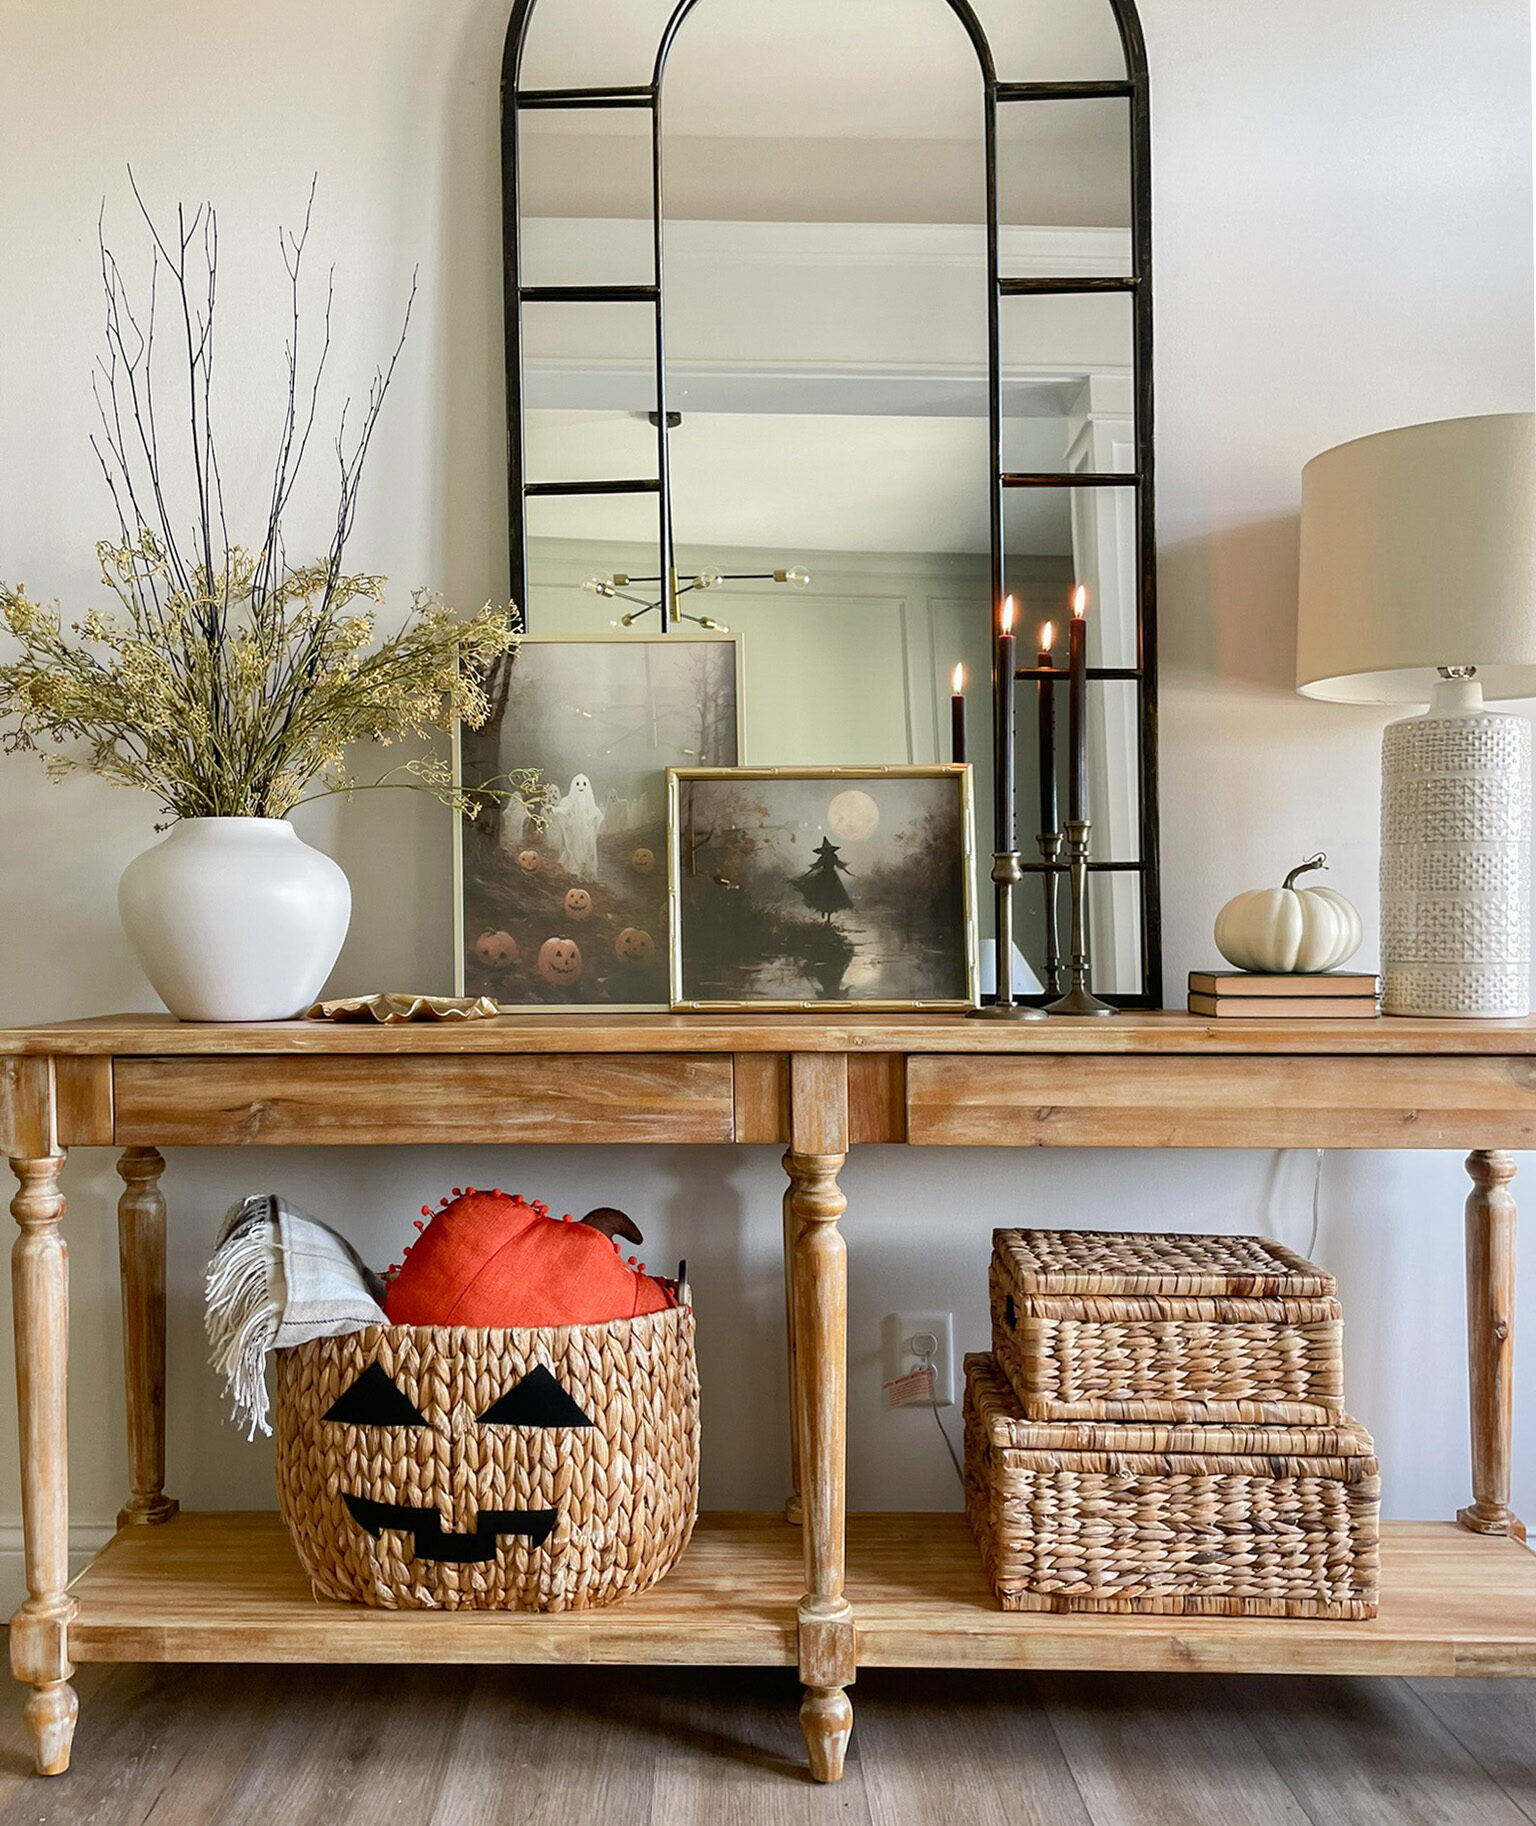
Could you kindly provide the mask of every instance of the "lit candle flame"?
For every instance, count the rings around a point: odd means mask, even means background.
[[[964,680],[964,670],[962,664],[957,663],[953,669],[952,678],[952,693],[957,696],[963,694]]]
[[[1053,650],[1054,642],[1054,626],[1053,622],[1048,621],[1042,625],[1039,638],[1041,651],[1048,653]]]
[[[1073,591],[1071,601],[1073,618],[1082,618],[1086,612],[1088,594],[1085,586],[1079,584]]]
[[[1005,599],[1001,613],[1001,630],[1004,635],[1012,634],[1015,615],[1014,602],[1014,597],[1010,593]]]

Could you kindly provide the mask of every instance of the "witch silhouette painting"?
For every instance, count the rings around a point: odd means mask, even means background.
[[[969,775],[959,767],[900,769],[678,769],[673,776],[672,856],[677,938],[673,958],[673,1006],[684,1008],[854,1006],[960,1008],[970,1005],[974,984]]]
[[[835,913],[852,909],[852,902],[839,877],[839,873],[852,874],[851,868],[842,861],[839,850],[824,836],[815,854],[815,859],[810,868],[794,878],[794,885],[807,905],[829,923]]]

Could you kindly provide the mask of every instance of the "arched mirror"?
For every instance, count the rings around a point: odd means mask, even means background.
[[[1017,599],[1020,670],[1034,668],[1040,627],[1053,622],[1058,667],[1073,590],[1087,589],[1095,988],[1122,1006],[1160,1005],[1154,705],[1150,228],[1145,60],[1133,0],[516,0],[506,44],[502,96],[512,592],[533,635],[659,642],[727,630],[740,658],[742,764],[916,764],[950,759],[952,668],[964,668],[983,887],[993,844],[992,685],[998,607],[1005,592]],[[1018,689],[1016,796],[1024,878],[1013,899],[1020,999],[1042,999],[1050,978],[1041,750],[1033,682]],[[466,740],[466,767],[489,777],[513,758],[496,725]],[[497,831],[486,822],[466,832],[465,878]]]

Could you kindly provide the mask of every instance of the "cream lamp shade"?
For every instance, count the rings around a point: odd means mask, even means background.
[[[1303,470],[1296,689],[1310,697],[1343,702],[1429,704],[1441,667],[1472,668],[1486,698],[1536,697],[1536,414],[1503,414],[1418,424],[1358,439],[1316,456]]]

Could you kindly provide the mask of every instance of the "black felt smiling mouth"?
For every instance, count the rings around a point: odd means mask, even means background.
[[[553,1509],[510,1511],[481,1511],[474,1534],[446,1533],[437,1510],[383,1503],[344,1492],[344,1501],[355,1522],[374,1540],[386,1529],[411,1532],[415,1559],[463,1565],[487,1564],[495,1560],[499,1536],[516,1535],[526,1537],[534,1547],[542,1545],[554,1528],[557,1517]]]

